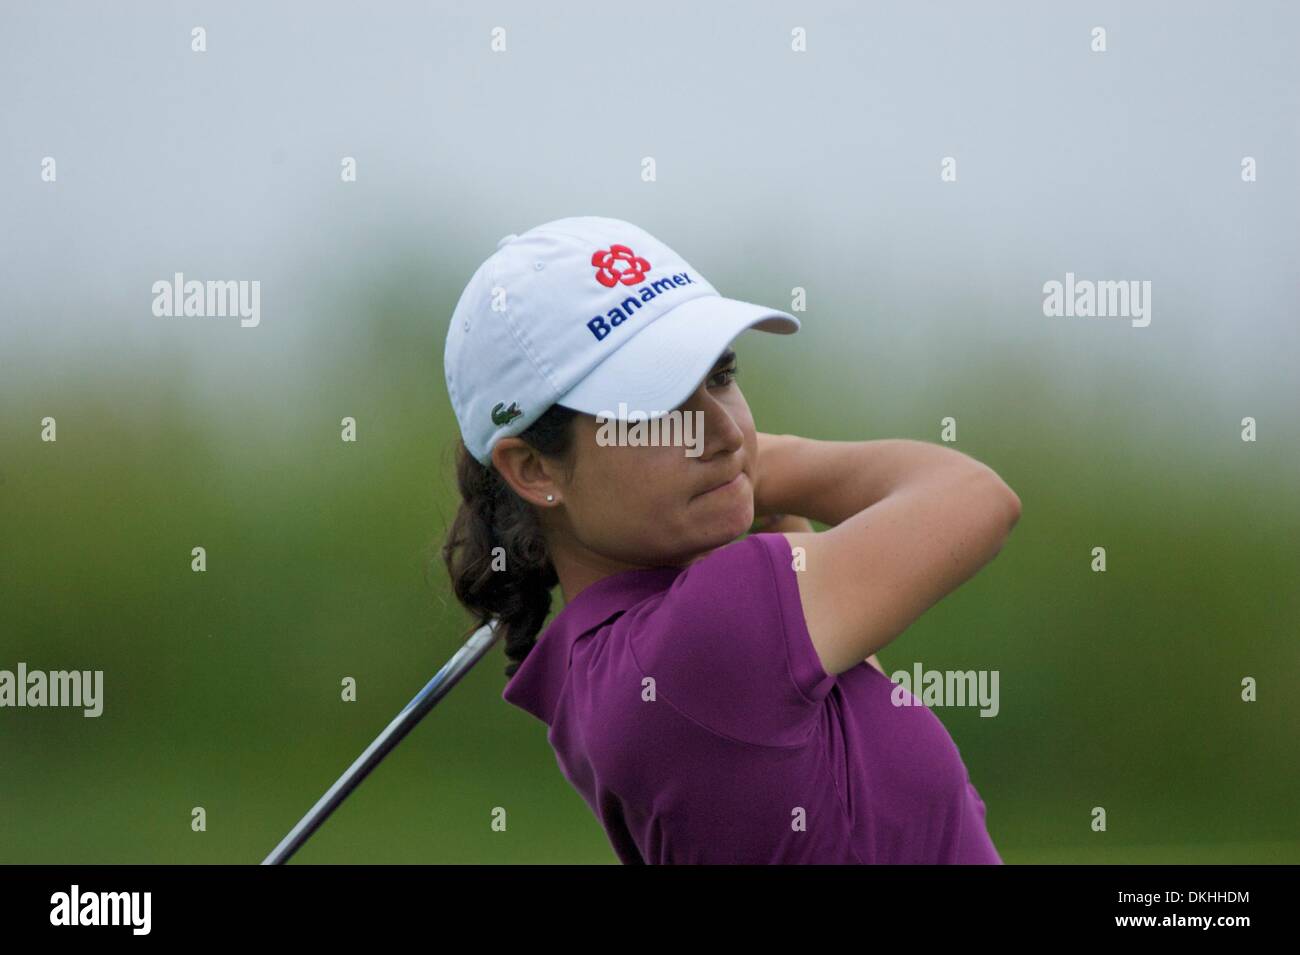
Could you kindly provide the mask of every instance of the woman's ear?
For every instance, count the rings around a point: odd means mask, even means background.
[[[561,491],[553,475],[554,467],[546,462],[536,450],[521,439],[513,437],[500,438],[491,453],[492,464],[507,484],[526,502],[539,507],[552,506],[562,500]]]

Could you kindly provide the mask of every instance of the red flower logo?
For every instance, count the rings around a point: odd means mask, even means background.
[[[611,288],[620,282],[625,285],[637,284],[645,279],[645,273],[652,267],[647,260],[634,254],[629,247],[614,243],[609,249],[598,250],[592,255],[591,264],[596,267],[596,280],[606,287]]]

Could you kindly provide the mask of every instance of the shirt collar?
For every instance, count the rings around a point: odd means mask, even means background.
[[[629,570],[611,575],[589,585],[566,604],[542,633],[501,694],[504,700],[529,712],[550,726],[568,673],[572,646],[577,640],[640,603],[667,590],[684,568],[661,567]]]

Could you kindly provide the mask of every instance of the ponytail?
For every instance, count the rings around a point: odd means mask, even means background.
[[[461,502],[441,550],[457,600],[477,618],[471,632],[495,617],[504,640],[507,659],[506,678],[512,677],[533,646],[551,607],[551,591],[559,582],[534,508],[519,497],[492,464],[481,465],[468,451],[462,441],[458,441],[456,471]],[[577,412],[560,404],[553,405],[519,437],[547,457],[567,458],[572,444],[571,423]]]

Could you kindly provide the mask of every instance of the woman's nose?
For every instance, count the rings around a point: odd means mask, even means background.
[[[702,385],[683,409],[692,413],[699,412],[698,420],[702,436],[702,457],[707,460],[717,453],[734,452],[743,445],[744,433],[735,420],[729,407],[711,396]]]

